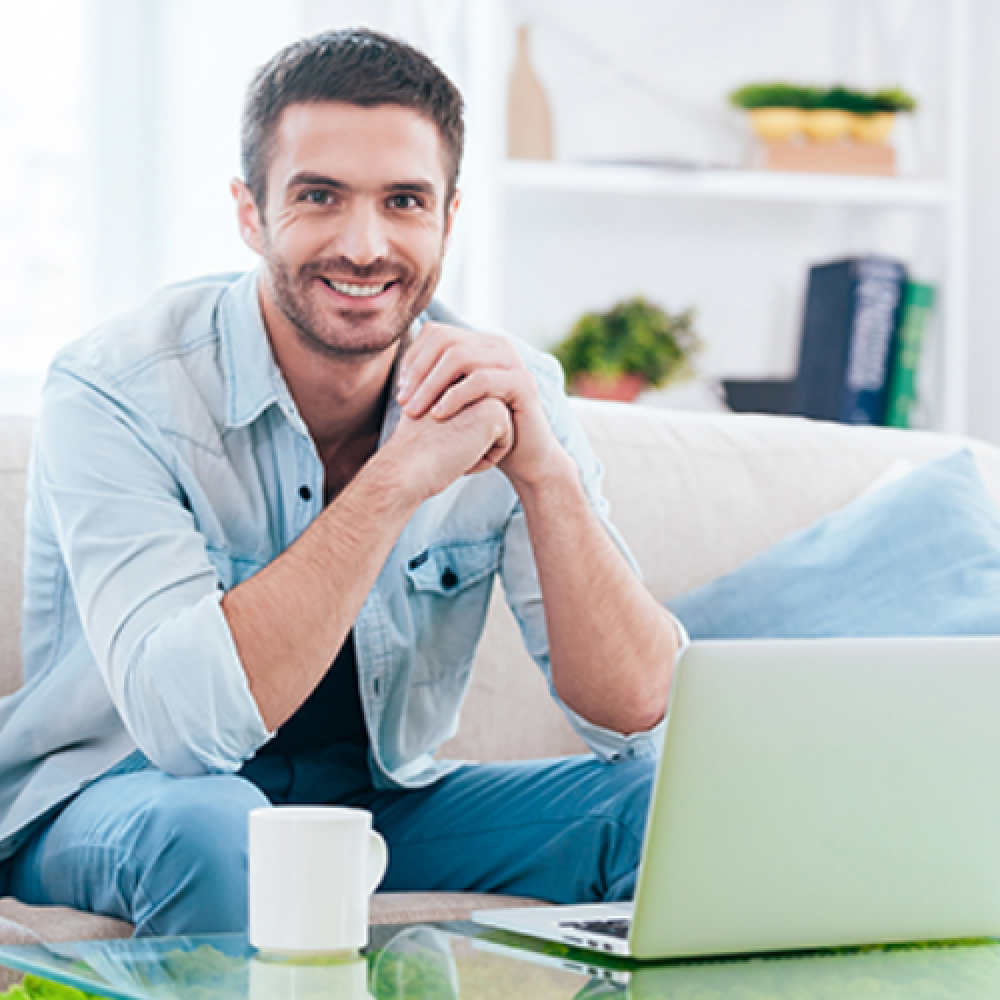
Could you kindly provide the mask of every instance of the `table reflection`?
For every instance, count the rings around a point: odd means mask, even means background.
[[[772,1000],[952,1000],[1000,997],[1000,943],[994,941],[888,947],[765,957],[639,966],[622,960],[597,962],[583,953],[482,930],[465,923],[373,929],[372,945],[364,956],[292,960],[257,954],[242,935],[213,935],[182,938],[103,941],[0,948],[0,962],[101,995],[136,1000],[450,1000],[494,1000],[521,996],[541,1000],[727,1000],[766,997]]]

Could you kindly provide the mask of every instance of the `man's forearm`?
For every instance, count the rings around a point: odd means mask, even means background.
[[[632,571],[589,503],[576,465],[562,449],[548,476],[534,484],[516,483],[526,516],[543,596],[554,687],[568,706],[593,723],[623,733],[646,731],[660,721],[664,715],[674,659],[678,648],[678,637],[671,619]]]
[[[420,501],[402,486],[390,467],[376,455],[291,547],[260,572],[227,594],[221,603],[259,711],[269,730],[277,729],[298,709],[322,678],[343,643],[394,544]]]

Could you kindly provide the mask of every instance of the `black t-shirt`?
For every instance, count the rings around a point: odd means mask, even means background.
[[[302,754],[335,745],[347,745],[367,747],[368,737],[359,691],[353,629],[345,641],[333,664],[309,697],[276,733],[275,737],[257,751],[256,757]]]

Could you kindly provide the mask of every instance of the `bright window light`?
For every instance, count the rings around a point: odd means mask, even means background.
[[[78,0],[44,0],[28,3],[0,0],[0,325],[0,410],[19,407],[9,405],[20,384],[36,382],[58,348],[81,333],[83,216],[82,95],[84,36],[83,4]]]

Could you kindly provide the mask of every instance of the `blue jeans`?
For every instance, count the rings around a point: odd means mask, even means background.
[[[243,930],[246,925],[246,813],[269,802],[329,802],[368,809],[389,846],[389,867],[380,890],[472,891],[536,897],[557,902],[584,902],[632,898],[654,771],[651,760],[629,760],[607,765],[590,755],[552,760],[466,766],[424,790],[376,791],[370,787],[362,758],[348,767],[320,756],[306,759],[256,761],[241,774],[175,778],[155,769],[106,778],[82,791],[5,865],[9,892],[26,903],[64,905],[128,920],[140,936]]]

